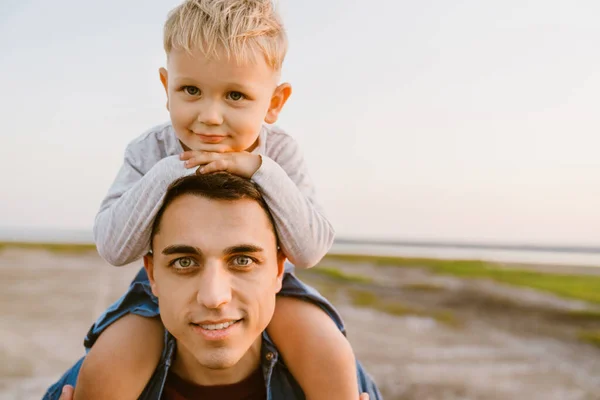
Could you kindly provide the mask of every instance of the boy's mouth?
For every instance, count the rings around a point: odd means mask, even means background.
[[[200,140],[206,143],[214,144],[222,142],[226,137],[227,136],[221,135],[215,135],[199,134],[195,134]]]

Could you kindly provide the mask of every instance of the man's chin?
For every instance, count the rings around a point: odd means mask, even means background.
[[[233,350],[229,349],[222,348],[220,349],[213,349],[204,351],[200,354],[196,354],[196,358],[199,364],[208,369],[217,370],[227,369],[232,367],[236,365],[241,359],[243,354],[236,355]]]
[[[234,343],[228,341],[227,343],[222,342],[218,344],[212,342],[209,346],[203,345],[195,347],[193,351],[193,356],[200,365],[208,369],[217,370],[221,370],[243,365],[247,363],[254,364],[260,359],[261,343],[261,336],[255,342],[243,345],[243,341]]]

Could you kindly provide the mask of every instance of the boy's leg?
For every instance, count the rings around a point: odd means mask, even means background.
[[[147,384],[158,364],[164,347],[164,328],[158,317],[159,312],[157,299],[152,294],[145,270],[142,268],[131,284],[127,292],[105,312],[91,328],[85,340],[85,345],[89,350],[81,368],[75,389],[75,400],[116,399],[137,399]]]
[[[308,400],[322,399],[335,400],[359,399],[356,363],[352,348],[342,332],[341,321],[337,315],[332,315],[333,310],[325,310],[313,302],[316,291],[312,293],[305,292],[306,287],[293,276],[286,273],[281,294],[277,299],[274,316],[267,330],[291,373],[302,388]],[[336,318],[336,323],[332,318]]]
[[[137,399],[147,384],[159,362],[163,348],[164,338],[164,328],[159,317],[150,318],[132,314],[127,314],[119,319],[104,330],[88,353],[80,370],[79,375],[75,388],[75,400],[82,399],[88,400]]]

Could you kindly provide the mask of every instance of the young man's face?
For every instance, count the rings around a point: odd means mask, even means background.
[[[177,340],[178,352],[176,357],[175,372],[192,381],[201,382],[202,376],[221,372],[229,377],[238,370],[242,377],[258,365],[261,336],[273,316],[276,294],[281,288],[284,258],[278,253],[272,224],[259,204],[252,200],[219,201],[185,194],[169,205],[162,216],[159,229],[153,240],[153,256],[144,258],[154,294],[158,297],[163,324]]]
[[[229,60],[222,51],[217,59],[209,59],[199,51],[189,53],[183,50],[173,49],[168,56],[167,70],[160,69],[161,80],[167,93],[168,101],[167,105],[176,134],[186,149],[199,150],[209,150],[219,144],[219,151],[251,151],[256,145],[263,121],[270,123],[276,122],[280,110],[291,93],[291,87],[287,84],[277,85],[279,73],[269,66],[263,57],[256,57],[256,61],[239,65],[233,60]]]

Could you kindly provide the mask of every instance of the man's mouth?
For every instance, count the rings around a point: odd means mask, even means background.
[[[242,320],[240,319],[238,320],[233,320],[225,322],[215,323],[201,323],[195,324],[197,323],[191,323],[194,325],[206,330],[223,330],[228,328],[238,322]]]
[[[241,324],[237,324],[243,320],[243,319],[237,319],[214,321],[201,321],[197,323],[190,323],[192,330],[206,341],[221,341],[225,340],[236,331]]]

